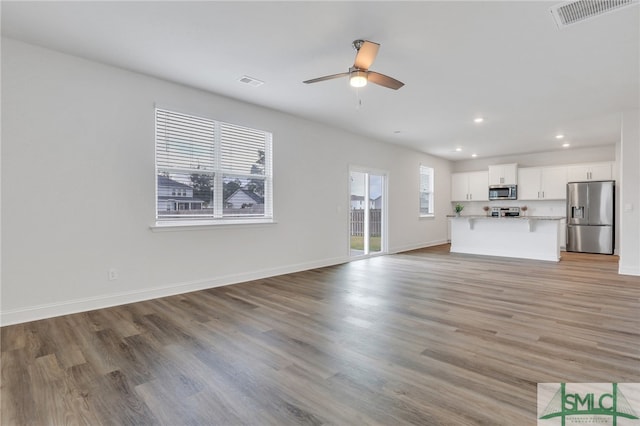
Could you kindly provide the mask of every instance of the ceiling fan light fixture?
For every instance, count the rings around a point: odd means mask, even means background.
[[[350,72],[350,85],[357,88],[366,86],[367,82],[367,75],[366,71],[357,70]]]
[[[366,86],[370,80],[370,82],[377,85],[394,90],[398,90],[405,84],[393,78],[377,72],[368,70],[375,59],[380,45],[377,43],[365,40],[355,40],[352,45],[357,51],[353,66],[349,68],[347,72],[330,75],[303,81],[304,84],[310,84],[344,77],[348,77],[350,85],[357,88]]]

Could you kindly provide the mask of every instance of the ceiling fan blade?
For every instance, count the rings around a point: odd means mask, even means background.
[[[371,65],[375,59],[380,45],[376,43],[368,41],[363,41],[363,42],[359,49],[354,62],[354,67],[363,70],[367,70]]]
[[[328,80],[349,76],[349,72],[344,72],[346,73],[342,73],[331,75],[325,76],[317,78],[304,81],[303,82],[303,83],[309,84]]]
[[[382,86],[390,89],[397,90],[405,84],[393,78],[377,72],[369,71],[368,74],[368,81]]]

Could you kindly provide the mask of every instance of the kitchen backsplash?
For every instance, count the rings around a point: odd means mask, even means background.
[[[526,216],[566,216],[566,200],[530,200],[526,201],[512,200],[501,200],[499,201],[475,201],[459,202],[465,206],[462,215],[482,215],[487,213],[483,209],[484,206],[495,207],[520,207],[527,206]],[[451,206],[451,212],[455,211],[454,207],[457,203],[452,201]]]

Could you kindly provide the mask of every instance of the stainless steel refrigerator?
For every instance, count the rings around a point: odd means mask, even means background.
[[[593,182],[570,182],[567,186],[567,251],[592,253],[613,254],[614,248],[614,203],[615,181],[595,181]]]

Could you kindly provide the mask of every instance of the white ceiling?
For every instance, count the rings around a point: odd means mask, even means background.
[[[574,148],[613,144],[620,139],[620,112],[640,107],[640,7],[633,6],[558,31],[548,9],[559,2],[526,1],[330,2],[152,2],[2,2],[2,35],[206,90],[332,125],[379,140],[396,143],[451,160],[469,159],[473,152],[483,157],[562,149],[555,135],[561,131]],[[402,81],[406,86],[396,91],[370,84],[356,92],[344,78],[305,86],[303,80],[347,71],[355,57],[350,43],[359,37],[382,44],[372,69]],[[255,88],[237,81],[244,74],[266,82]],[[479,114],[487,119],[481,126],[472,121]]]

